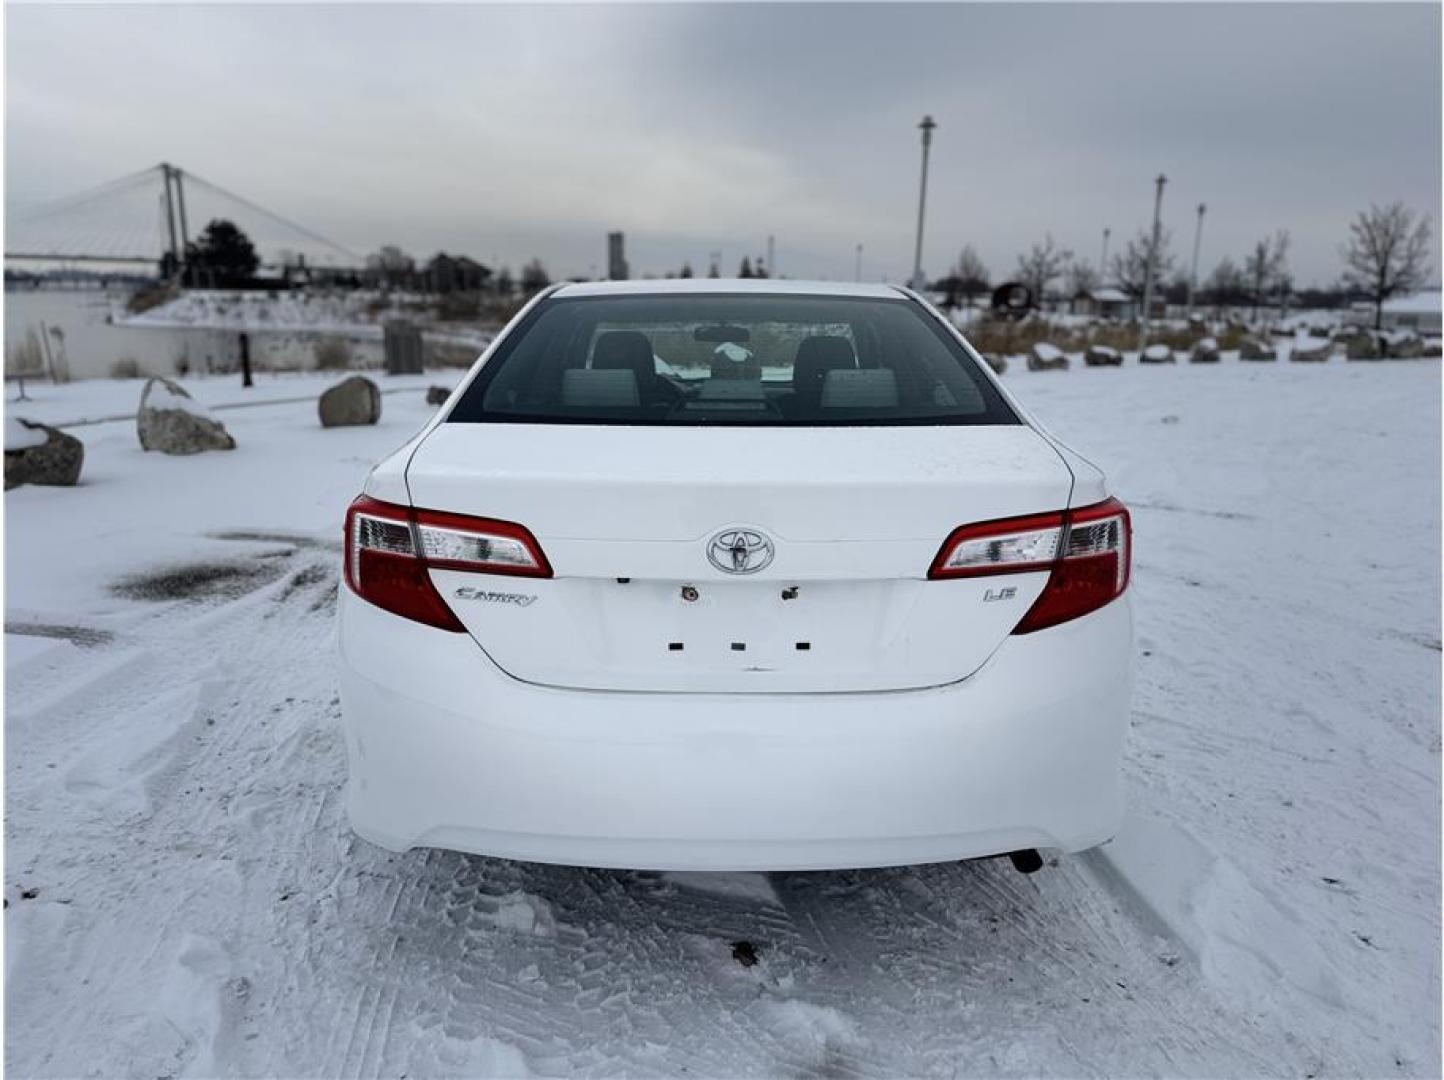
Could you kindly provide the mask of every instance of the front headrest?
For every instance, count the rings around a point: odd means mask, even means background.
[[[793,384],[799,398],[814,406],[818,404],[821,398],[823,377],[828,371],[856,367],[856,357],[851,343],[847,338],[833,335],[814,335],[805,339],[800,343],[793,367]]]
[[[595,343],[591,366],[593,370],[623,369],[632,371],[640,380],[656,373],[652,347],[646,335],[638,331],[608,331],[599,335]]]

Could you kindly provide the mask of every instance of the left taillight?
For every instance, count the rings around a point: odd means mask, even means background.
[[[1125,505],[1112,498],[1100,503],[1077,509],[968,525],[955,530],[940,549],[929,571],[929,578],[938,579],[1046,571],[1050,574],[1043,591],[1013,631],[1019,635],[1054,626],[1097,610],[1121,595],[1128,585],[1131,560],[1131,521]]]
[[[519,576],[550,577],[552,570],[530,530],[514,523],[402,506],[360,496],[348,508],[345,527],[345,578],[349,588],[363,599],[397,615],[452,632],[464,632],[464,627],[431,583],[430,568]]]

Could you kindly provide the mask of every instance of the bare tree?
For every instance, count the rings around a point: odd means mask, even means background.
[[[988,291],[990,287],[990,273],[972,245],[966,245],[960,255],[952,275],[956,280],[957,292],[962,296],[969,307],[973,306],[974,298]]]
[[[1249,295],[1245,275],[1230,257],[1224,257],[1217,266],[1208,280],[1207,291],[1212,303],[1216,306],[1239,304],[1246,301]]]
[[[530,295],[550,285],[550,279],[548,274],[539,258],[534,257],[523,266],[521,274],[521,285],[524,292]]]
[[[366,267],[383,286],[404,286],[410,282],[415,270],[415,260],[396,245],[386,245],[366,258]]]
[[[1369,296],[1376,308],[1375,329],[1382,326],[1382,303],[1394,295],[1415,291],[1424,284],[1430,266],[1429,257],[1430,228],[1428,215],[1416,215],[1399,202],[1382,208],[1372,204],[1367,212],[1360,212],[1350,225],[1351,239],[1341,250],[1347,270],[1343,278],[1347,285]]]
[[[1018,257],[1018,279],[1030,289],[1037,304],[1042,302],[1049,284],[1063,273],[1073,258],[1072,252],[1057,245],[1049,232],[1042,243],[1032,245],[1028,253]]]
[[[1287,257],[1290,239],[1288,230],[1279,230],[1273,238],[1265,237],[1258,241],[1245,258],[1243,272],[1249,287],[1252,301],[1252,318],[1256,320],[1259,308],[1269,294],[1278,290],[1291,280]]]
[[[1150,230],[1140,229],[1137,235],[1128,241],[1123,253],[1113,255],[1112,272],[1120,288],[1135,298],[1142,298],[1145,290],[1151,235]],[[1162,282],[1174,270],[1175,258],[1171,251],[1171,231],[1165,229],[1160,232],[1158,250],[1155,254],[1153,278],[1155,282]]]
[[[1089,262],[1081,260],[1075,260],[1069,266],[1065,275],[1066,287],[1070,298],[1094,291],[1100,284],[1099,276],[1095,267]]]

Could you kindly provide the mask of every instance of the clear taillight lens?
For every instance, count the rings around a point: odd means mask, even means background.
[[[428,573],[433,567],[473,572],[551,577],[551,569],[534,537],[522,525],[400,506],[361,496],[348,509],[345,530],[345,575],[348,586],[360,597],[392,613],[448,631],[461,632],[465,629],[434,587]]]
[[[433,566],[481,572],[531,576],[550,576],[551,571],[535,540],[524,527],[506,522],[418,510],[416,516],[422,556]]]
[[[1050,577],[1043,591],[1013,632],[1020,634],[1047,628],[1097,610],[1118,597],[1128,586],[1131,561],[1131,521],[1127,510],[1120,501],[1111,498],[1103,502],[1070,511],[973,524],[955,530],[941,548],[929,572],[930,579],[968,577],[1048,570]]]
[[[964,577],[1035,571],[1048,568],[1056,560],[1063,529],[1063,514],[1055,513],[972,524],[954,530],[935,559],[928,576],[935,578]]]

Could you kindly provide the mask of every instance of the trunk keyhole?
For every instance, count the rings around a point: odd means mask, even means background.
[[[791,586],[781,590],[781,599],[785,601],[796,599],[799,593],[799,587],[795,586]]]
[[[693,585],[684,585],[681,589],[681,596],[684,601],[689,602],[695,602],[699,597],[699,592]]]

